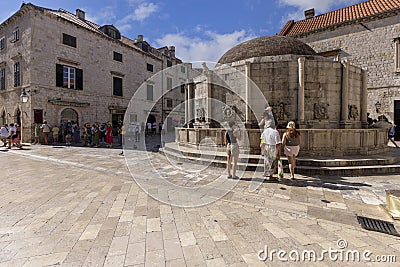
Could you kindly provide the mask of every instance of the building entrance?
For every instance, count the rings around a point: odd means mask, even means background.
[[[397,127],[396,126],[395,140],[398,141],[400,140],[400,100],[395,100],[394,103],[394,123]]]

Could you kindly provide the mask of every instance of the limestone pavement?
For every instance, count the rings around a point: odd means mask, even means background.
[[[400,176],[350,177],[311,177],[299,176],[294,182],[283,178],[278,184],[262,181],[260,187],[254,191],[248,189],[253,177],[263,178],[258,174],[246,172],[233,190],[213,203],[199,207],[179,208],[162,203],[148,196],[131,177],[124,157],[118,155],[122,150],[115,149],[50,146],[31,146],[24,150],[0,151],[0,165],[2,172],[0,191],[0,266],[225,266],[393,266],[397,263],[353,262],[333,260],[326,256],[324,260],[294,262],[286,254],[287,262],[279,260],[276,254],[264,261],[258,260],[258,252],[267,246],[269,250],[296,251],[313,250],[319,253],[330,248],[338,250],[337,241],[341,239],[346,241],[348,250],[371,251],[373,260],[380,255],[395,257],[400,262],[400,238],[361,229],[356,220],[355,214],[390,220],[378,205],[385,202],[385,189],[400,189]],[[167,180],[186,186],[205,184],[224,174],[224,170],[208,167],[197,173],[170,167],[168,160],[161,154],[136,151],[138,157],[150,157],[153,163],[133,171],[137,176],[163,169]]]

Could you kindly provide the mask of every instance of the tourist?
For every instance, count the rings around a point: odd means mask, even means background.
[[[140,140],[140,138],[141,128],[139,123],[138,122],[135,126],[134,133],[135,131],[135,142],[139,142]]]
[[[113,128],[111,123],[109,122],[107,122],[106,135],[106,143],[108,148],[111,148],[113,143]]]
[[[18,130],[14,123],[11,123],[10,126],[9,130],[8,145],[8,149],[11,149],[12,145],[15,144],[17,145],[17,147],[21,148],[21,145],[19,144],[18,137]]]
[[[99,127],[99,142],[102,142],[100,143],[105,144],[106,123],[101,123]]]
[[[158,123],[154,122],[152,124],[152,131],[153,135],[156,135],[157,133],[157,124]]]
[[[50,131],[50,126],[48,125],[46,120],[44,120],[42,126],[41,124],[42,133],[43,131],[44,140],[44,144],[47,145],[48,145],[48,139]]]
[[[270,181],[276,181],[279,179],[272,176],[276,170],[277,166],[277,160],[280,155],[281,140],[279,133],[275,128],[274,124],[275,124],[273,120],[265,120],[264,125],[264,130],[262,134],[261,139],[264,143],[264,148],[263,152],[264,156],[264,176],[269,178]]]
[[[53,139],[54,143],[58,143],[59,133],[60,128],[56,125],[52,128],[51,132],[52,130]]]
[[[91,138],[92,132],[90,123],[86,123],[84,129],[84,138],[85,146],[90,147],[91,145]]]
[[[151,122],[147,122],[147,129],[146,127],[147,131],[147,134],[150,135],[152,131],[152,123]]]
[[[267,107],[264,109],[263,116],[263,117],[259,124],[260,127],[262,127],[266,128],[266,121],[272,121],[270,122],[275,124],[271,126],[275,127],[277,124],[275,119],[274,118],[272,110],[272,107]]]
[[[93,139],[94,147],[99,147],[100,138],[99,137],[99,124],[100,123],[96,122],[93,127]]]
[[[80,142],[80,130],[78,125],[76,124],[74,124],[72,128],[73,142],[75,144],[79,144]]]
[[[230,129],[227,130],[225,136],[225,141],[227,149],[227,168],[228,178],[232,178],[236,179],[238,178],[236,175],[237,164],[239,156],[239,149],[238,140],[240,140],[241,139],[240,130],[237,126],[235,122],[231,121],[228,125],[229,125]],[[233,160],[232,171],[232,175],[231,172],[231,166]]]
[[[38,123],[34,123],[34,140],[33,144],[36,145],[34,144],[39,144],[40,129],[41,125]]]
[[[296,166],[296,156],[298,155],[300,148],[301,143],[301,139],[300,132],[296,129],[294,121],[290,121],[287,125],[286,129],[287,129],[283,136],[282,141],[283,146],[284,144],[284,154],[287,156],[289,164],[290,176],[291,179],[294,179],[294,170]]]
[[[64,135],[65,135],[65,138],[66,146],[71,146],[72,138],[72,126],[71,124],[67,124]]]
[[[2,141],[3,145],[3,147],[6,147],[7,143],[7,140],[9,137],[10,136],[8,126],[9,125],[5,124],[0,128],[0,140]]]

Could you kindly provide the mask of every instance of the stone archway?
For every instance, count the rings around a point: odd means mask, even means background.
[[[61,112],[60,119],[60,123],[67,121],[71,121],[74,124],[78,124],[79,122],[79,117],[78,112],[74,109],[70,108],[66,108]]]

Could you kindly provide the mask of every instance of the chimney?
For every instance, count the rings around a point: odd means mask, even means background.
[[[143,34],[142,36],[141,34],[137,36],[137,41],[139,42],[143,42]]]
[[[313,8],[311,9],[307,9],[309,10],[304,11],[305,18],[308,19],[313,18],[315,15],[315,9]]]
[[[175,57],[175,46],[171,46],[169,47],[170,55],[171,57]]]
[[[80,9],[76,9],[76,15],[79,19],[84,20],[85,20],[85,13],[84,11]]]

